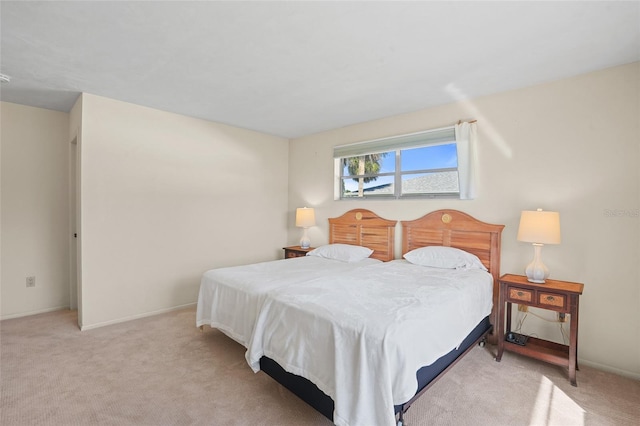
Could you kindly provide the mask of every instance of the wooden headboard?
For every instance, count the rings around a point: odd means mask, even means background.
[[[495,314],[498,303],[499,288],[498,281],[500,272],[501,233],[505,225],[490,224],[480,221],[465,213],[455,210],[438,210],[412,221],[402,221],[402,254],[417,248],[428,246],[448,246],[461,249],[476,255],[487,268],[494,278],[493,299],[493,307],[491,321],[493,325],[497,324]]]
[[[402,221],[403,243],[402,254],[417,248],[434,245],[455,247],[476,255],[487,268],[497,282],[500,272],[500,255],[501,235],[504,225],[495,225],[480,221],[465,213],[455,210],[438,210],[412,221]]]
[[[329,233],[329,243],[338,243],[365,246],[375,251],[370,257],[384,261],[389,261],[394,259],[394,249],[395,229],[397,221],[388,220],[380,217],[371,211],[364,209],[355,209],[347,212],[339,217],[329,219],[330,228]]]

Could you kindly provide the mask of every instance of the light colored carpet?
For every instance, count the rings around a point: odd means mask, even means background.
[[[244,360],[244,348],[215,330],[207,329],[202,333],[195,328],[195,309],[187,309],[84,332],[78,331],[75,312],[63,311],[0,322],[1,363],[0,374],[1,388],[0,425],[326,425],[330,422],[263,373],[254,374]],[[495,347],[476,347],[408,411],[406,419],[409,426],[436,425],[569,425],[585,426],[606,425],[640,425],[640,382],[585,367],[578,372],[578,388],[571,387],[562,368],[506,353],[501,363],[494,362]]]

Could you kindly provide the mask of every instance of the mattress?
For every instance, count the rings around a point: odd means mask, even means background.
[[[286,371],[307,378],[334,401],[333,423],[341,425],[395,424],[394,405],[403,404],[414,396],[418,387],[416,371],[457,348],[469,334],[491,311],[493,280],[491,275],[479,269],[459,270],[428,268],[399,260],[344,273],[329,280],[318,278],[305,282],[304,286],[291,285],[284,291],[274,290],[264,299],[247,352],[247,360],[254,371],[260,370],[260,359],[265,356],[275,361]]]
[[[283,289],[294,284],[298,285],[322,277],[330,277],[382,262],[370,258],[352,263],[312,256],[301,257],[239,266],[214,269],[207,271],[202,275],[197,305],[196,326],[208,325],[217,329],[246,347],[252,334],[255,322],[263,301],[269,292]]]

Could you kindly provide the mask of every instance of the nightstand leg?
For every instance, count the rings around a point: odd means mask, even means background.
[[[570,330],[569,347],[569,379],[572,385],[577,387],[576,373],[577,367],[577,350],[578,328],[578,296],[572,296],[570,300],[571,304]]]
[[[496,357],[496,362],[500,362],[504,351],[504,329],[505,325],[504,323],[505,319],[504,310],[505,302],[503,294],[505,292],[500,291],[499,303],[497,312],[497,321],[498,319],[497,332],[496,334],[498,342],[498,349]],[[510,315],[511,307],[511,303],[506,303],[507,307],[507,329],[510,330],[510,324],[511,320]]]

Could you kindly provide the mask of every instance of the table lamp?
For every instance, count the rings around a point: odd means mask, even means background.
[[[307,234],[307,229],[312,226],[315,226],[315,216],[314,209],[305,207],[303,208],[297,208],[296,213],[296,226],[304,229],[302,237],[300,241],[300,246],[305,249],[310,248],[310,240]]]
[[[544,244],[560,244],[561,239],[559,213],[538,209],[535,211],[522,211],[519,226],[517,237],[517,241],[529,242],[533,244],[534,250],[534,260],[526,267],[525,271],[528,281],[536,283],[544,283],[549,274],[549,270],[543,263],[541,259],[541,250]]]

